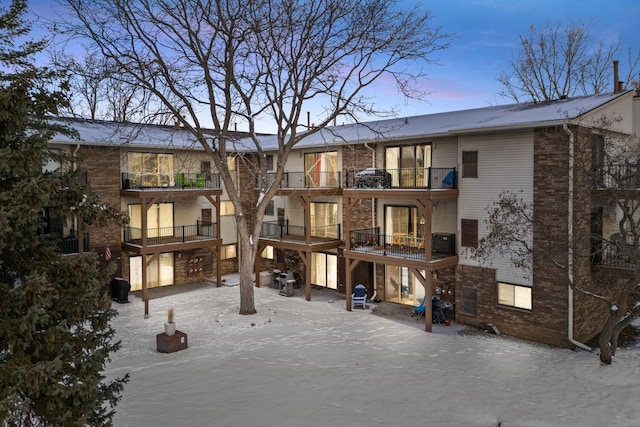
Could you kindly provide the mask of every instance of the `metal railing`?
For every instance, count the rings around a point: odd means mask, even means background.
[[[283,189],[290,188],[307,188],[340,188],[341,184],[341,175],[339,171],[329,172],[317,172],[284,172],[279,188]],[[274,182],[276,174],[274,173],[269,173],[266,178],[266,184],[270,185]],[[260,187],[256,181],[256,188]]]
[[[220,178],[218,174],[204,173],[190,173],[180,172],[172,174],[152,173],[122,172],[122,189],[140,189],[151,188],[155,189],[159,188],[170,189],[198,189],[196,188],[216,189],[220,188]]]
[[[302,226],[290,225],[287,220],[283,223],[267,221],[262,223],[261,236],[259,237],[283,240],[289,239],[298,241],[299,240],[304,240],[306,235],[306,227]],[[332,225],[314,226],[311,227],[311,237],[314,238],[335,239],[339,240],[341,235],[341,224],[330,224]]]
[[[146,229],[147,245],[155,245],[175,243],[182,243],[201,240],[217,239],[216,223],[198,221],[193,225],[186,225],[170,227],[150,228]],[[143,229],[135,227],[125,227],[124,233],[123,242],[138,244],[142,243]]]
[[[640,247],[637,245],[619,242],[613,242],[605,246],[592,255],[592,262],[593,264],[605,267],[631,269],[637,269],[640,265]]]
[[[346,181],[346,188],[360,188],[365,189],[378,188],[401,189],[448,189],[457,188],[458,174],[455,168],[432,168],[375,169],[353,170],[347,172]]]
[[[640,166],[632,164],[623,164],[621,165],[600,165],[593,168],[593,179],[594,187],[598,189],[631,190],[636,190],[640,189]]]
[[[72,234],[62,238],[62,239],[58,241],[58,247],[62,254],[75,254],[79,253],[79,242],[76,234]],[[83,232],[83,240],[84,252],[91,252],[90,243],[90,236],[88,232]]]
[[[408,236],[386,235],[379,233],[379,228],[353,230],[350,234],[350,245],[352,250],[413,259],[425,260],[424,238]]]

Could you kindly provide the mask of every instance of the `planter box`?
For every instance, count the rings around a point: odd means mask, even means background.
[[[170,336],[166,335],[166,333],[161,333],[156,336],[157,348],[158,352],[166,353],[170,353],[185,349],[188,347],[187,334],[179,331],[176,331],[174,335]]]

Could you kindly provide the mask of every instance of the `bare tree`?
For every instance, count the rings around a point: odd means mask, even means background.
[[[49,61],[59,70],[67,70],[69,90],[69,101],[68,106],[60,112],[75,117],[89,118],[93,120],[109,120],[119,123],[138,123],[173,124],[175,120],[174,113],[165,109],[149,91],[139,85],[137,81],[126,74],[121,73],[115,63],[98,52],[87,52],[81,57],[66,55],[63,50],[68,40],[64,39],[61,46],[52,48],[49,52]]]
[[[240,251],[240,314],[255,314],[252,275],[265,208],[280,184],[284,166],[293,147],[307,136],[331,124],[338,115],[356,118],[363,113],[376,113],[373,102],[364,91],[384,75],[393,78],[399,90],[408,97],[421,96],[410,83],[424,73],[406,67],[413,64],[419,66],[431,63],[433,53],[447,47],[449,36],[432,26],[430,14],[417,8],[403,10],[390,0],[316,0],[236,1],[178,0],[168,1],[140,0],[136,2],[64,0],[79,24],[67,23],[72,32],[88,41],[123,73],[136,80],[138,85],[153,94],[194,136],[211,156],[235,209]],[[229,128],[236,123],[247,124],[256,163],[251,165],[260,193],[257,204],[249,213],[245,207],[228,166],[226,158],[234,152],[234,132]],[[278,156],[275,180],[267,180],[266,156],[256,130],[257,120],[269,120],[276,129]],[[323,104],[324,115],[313,129],[302,128],[299,123],[312,102]],[[218,136],[212,138],[203,131],[208,120]]]
[[[517,102],[526,101],[545,101],[580,95],[597,94],[610,91],[613,83],[611,64],[624,50],[619,43],[608,43],[601,41],[592,46],[591,25],[570,21],[566,26],[560,23],[554,25],[549,23],[539,28],[531,26],[528,33],[520,34],[519,38],[520,44],[517,52],[510,61],[510,69],[500,73],[497,80],[504,87],[500,94]],[[632,88],[638,79],[637,75],[640,70],[640,53],[628,49],[624,63],[627,72],[620,79],[627,87]]]
[[[637,192],[640,187],[640,142],[635,138],[630,138],[605,130],[612,122],[603,117],[601,145],[582,146],[576,143],[577,150],[574,155],[576,183],[575,194],[589,194],[591,210],[591,230],[570,227],[566,244],[558,241],[558,235],[551,235],[553,220],[535,214],[534,204],[525,200],[522,195],[510,192],[501,193],[499,199],[488,206],[486,222],[488,233],[479,240],[477,248],[468,249],[470,256],[485,266],[490,265],[496,256],[504,258],[530,276],[534,274],[534,258],[541,260],[537,264],[553,267],[570,288],[586,297],[595,299],[606,313],[599,335],[599,356],[602,363],[611,364],[617,348],[619,335],[640,313],[640,199]],[[593,265],[598,266],[587,281],[576,279],[580,270]],[[566,125],[565,130],[570,139],[575,139],[575,132]],[[588,223],[577,217],[569,222]],[[534,229],[540,238],[533,244]],[[584,199],[577,203],[585,204]],[[588,215],[588,210],[581,213]]]

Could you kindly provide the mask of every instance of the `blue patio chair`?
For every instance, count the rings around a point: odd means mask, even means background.
[[[415,314],[420,316],[424,316],[425,314],[425,308],[426,296],[424,296],[422,301],[420,305],[419,306],[415,306],[412,310],[412,314]]]
[[[360,304],[364,310],[366,307],[366,303],[367,293],[366,288],[363,284],[358,284],[354,289],[354,293],[352,294],[351,301],[351,309],[354,309],[355,305]]]

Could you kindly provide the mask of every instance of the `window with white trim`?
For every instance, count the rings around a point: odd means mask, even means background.
[[[498,304],[500,305],[519,308],[528,310],[532,310],[532,301],[531,288],[532,287],[499,282],[498,285]]]

